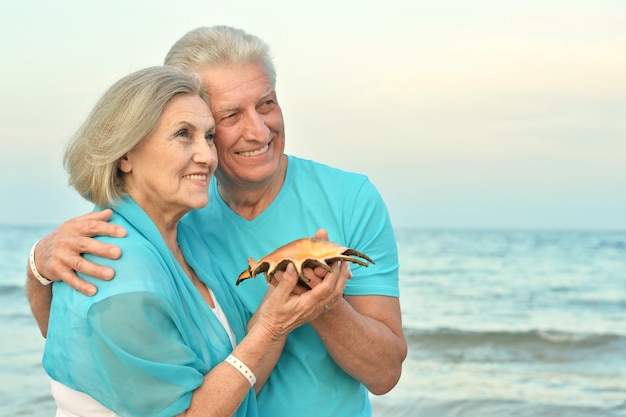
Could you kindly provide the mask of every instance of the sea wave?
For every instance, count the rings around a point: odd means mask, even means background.
[[[404,328],[405,334],[408,340],[418,343],[451,343],[477,344],[492,343],[505,345],[529,342],[555,344],[575,344],[596,345],[618,340],[626,340],[626,335],[584,332],[576,333],[559,331],[534,329],[517,331],[497,330],[474,331],[448,328],[428,329],[420,329]]]
[[[577,333],[534,329],[521,331],[492,330],[484,331],[474,331],[443,328],[434,330],[404,329],[412,355],[419,359],[428,358],[456,362],[462,361],[497,362],[538,362],[545,363],[556,362],[597,361],[601,358],[606,363],[623,361],[623,356],[626,351],[626,335],[591,333]]]
[[[24,285],[13,285],[10,284],[6,285],[0,285],[0,296],[4,296],[9,297],[16,295],[24,295],[25,289]]]
[[[593,417],[597,416],[610,417],[621,417],[626,415],[626,401],[620,403],[591,406],[585,406],[562,404],[556,404],[528,401],[511,400],[496,398],[485,398],[443,401],[439,400],[427,400],[399,401],[395,399],[391,401],[383,398],[373,398],[374,414],[378,417],[417,417],[426,416],[449,417],[466,417],[470,416],[491,417],[500,416],[531,417],[559,417],[563,416],[574,417]]]

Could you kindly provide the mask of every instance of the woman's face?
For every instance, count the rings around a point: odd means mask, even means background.
[[[123,174],[124,189],[158,226],[175,221],[192,209],[203,207],[208,203],[208,183],[217,166],[217,155],[213,141],[215,130],[215,122],[208,106],[200,97],[187,94],[175,95],[164,109],[156,126],[139,147],[127,153],[119,162],[119,167]]]

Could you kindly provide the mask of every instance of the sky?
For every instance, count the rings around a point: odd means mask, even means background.
[[[98,1],[66,0],[25,0],[0,2],[0,53],[2,57],[0,93],[0,224],[55,225],[92,209],[68,184],[61,160],[65,143],[82,122],[102,93],[116,80],[140,68],[161,64],[170,46],[187,31],[196,27],[223,24],[240,27],[270,43],[278,72],[277,93],[285,116],[287,153],[368,175],[385,198],[394,226],[403,228],[626,229],[626,2],[622,0],[472,0],[317,1],[304,3],[288,0],[243,1],[177,0],[116,0]]]

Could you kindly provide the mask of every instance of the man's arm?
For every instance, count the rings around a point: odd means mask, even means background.
[[[50,285],[45,286],[40,283],[31,272],[29,267],[27,271],[26,290],[26,294],[30,304],[32,313],[36,320],[43,337],[46,337],[48,325],[52,292],[52,286]]]
[[[328,298],[328,310],[320,315],[310,323],[322,340],[326,348],[337,364],[347,373],[364,384],[369,391],[377,395],[385,394],[396,385],[401,375],[402,364],[407,354],[407,345],[402,326],[400,303],[398,298],[383,296],[332,296]],[[334,263],[332,273],[352,275],[346,264],[343,268],[339,263]],[[307,274],[313,281],[314,286],[327,271],[316,267],[315,274]],[[329,239],[326,229],[320,229],[315,234],[315,238]]]
[[[94,212],[69,220],[39,242],[34,253],[35,266],[41,275],[52,281],[58,281],[62,280],[77,290],[87,295],[94,295],[97,290],[95,286],[82,280],[76,275],[77,271],[105,280],[113,279],[114,272],[111,268],[99,266],[84,259],[81,254],[88,253],[117,260],[122,253],[117,246],[94,240],[93,236],[102,235],[116,237],[124,237],[126,233],[125,229],[118,225],[108,223],[112,215],[112,211],[108,209],[98,212]],[[27,274],[26,291],[32,312],[44,337],[47,333],[50,306],[52,295],[51,286],[43,286],[35,278],[29,266]]]
[[[319,335],[331,356],[344,371],[363,383],[369,391],[377,395],[385,394],[397,384],[401,374],[402,363],[407,356],[407,346],[402,327],[399,299],[394,297],[376,296],[348,296],[339,299],[327,312],[320,315],[310,323]]]
[[[320,303],[324,310],[309,323],[318,334],[330,355],[344,371],[363,383],[369,391],[377,395],[385,394],[395,386],[400,378],[402,365],[407,353],[407,344],[403,333],[399,299],[395,297],[381,296],[342,296],[342,292],[336,290],[322,299]],[[342,278],[343,283],[352,276],[348,262],[335,262],[332,266],[332,274],[318,267],[312,273],[305,270],[305,275],[310,279],[309,286],[315,287],[326,279],[325,277],[334,275]],[[274,277],[280,280],[282,275],[279,271]],[[316,237],[323,238],[325,236],[316,233]]]

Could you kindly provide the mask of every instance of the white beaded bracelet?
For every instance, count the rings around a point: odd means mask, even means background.
[[[246,365],[233,355],[229,355],[225,360],[225,362],[229,363],[243,375],[249,382],[252,388],[256,382],[256,377],[254,374]]]
[[[29,258],[29,263],[30,269],[35,278],[43,285],[48,285],[54,282],[42,276],[39,272],[36,267],[34,256],[36,247],[39,242],[39,240],[35,242],[30,251]]]

